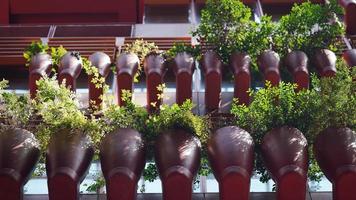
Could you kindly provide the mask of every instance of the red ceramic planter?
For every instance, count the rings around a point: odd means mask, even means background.
[[[116,62],[117,72],[117,93],[118,103],[121,107],[125,103],[121,100],[122,94],[122,90],[127,90],[132,92],[133,88],[133,84],[134,78],[137,72],[140,61],[137,55],[133,54],[128,54],[124,53],[119,56]]]
[[[192,200],[192,186],[193,178],[197,173],[200,165],[201,149],[199,140],[192,135],[192,134],[180,129],[179,129],[162,132],[157,138],[155,146],[155,160],[162,183],[163,193],[163,200]]]
[[[202,64],[202,68],[204,72],[205,76],[205,103],[207,112],[215,111],[219,109],[219,105],[221,100],[221,94],[222,74],[222,70],[223,64],[220,60],[217,54],[213,51],[208,51],[203,55]]]
[[[6,200],[19,200],[23,199],[23,187],[30,177],[32,172],[33,171],[38,160],[40,155],[40,151],[37,147],[37,141],[33,134],[23,129],[6,127],[1,126],[0,133],[0,198]]]
[[[118,199],[123,200],[131,200],[136,199],[137,184],[145,166],[145,145],[141,134],[133,129],[118,129],[113,132],[106,135],[101,144],[100,149],[100,154],[101,167],[106,181],[107,197],[108,200],[114,200]]]
[[[80,74],[82,67],[82,61],[80,57],[78,57],[74,56],[74,52],[67,52],[62,58],[60,62],[59,67],[58,78],[60,83],[62,83],[65,78],[65,80],[66,86],[70,88],[73,91],[77,90],[76,89],[76,80]]]
[[[337,59],[335,54],[331,51],[327,49],[316,50],[314,57],[314,63],[317,70],[320,76],[325,77],[330,77],[335,75],[336,73],[336,61]]]
[[[164,60],[162,56],[154,53],[149,55],[145,58],[144,64],[144,68],[146,76],[147,94],[147,107],[150,112],[153,112],[157,110],[160,106],[162,102],[162,100],[157,98],[159,97],[156,95],[160,93],[159,92],[157,88],[159,85],[163,83],[163,77],[165,72],[164,69]],[[155,106],[151,105],[155,103]]]
[[[249,88],[250,90],[251,84],[251,77],[250,70],[251,60],[250,56],[245,53],[233,53],[231,57],[231,67],[233,71],[235,80],[234,93],[234,98],[238,98],[239,100],[238,104],[243,104],[248,105],[250,102],[250,97],[248,93]]]
[[[37,91],[37,86],[36,81],[42,78],[43,76],[48,75],[50,74],[52,65],[51,56],[45,53],[39,53],[41,54],[37,54],[34,56],[32,58],[29,69],[29,86],[30,94],[31,98],[35,98]]]
[[[279,55],[275,52],[271,50],[266,50],[268,51],[265,51],[258,57],[257,62],[258,65],[260,70],[263,75],[265,80],[270,82],[272,86],[277,86],[279,83],[281,78],[280,77],[280,73],[279,69],[280,65],[280,59]]]
[[[49,200],[62,200],[66,199],[71,200],[79,199],[79,185],[84,179],[88,171],[94,152],[89,139],[88,136],[82,133],[73,133],[71,130],[63,129],[52,135],[50,141],[46,155],[46,169],[48,180],[48,184]]]
[[[349,66],[349,67],[353,67],[356,66],[356,49],[351,49],[344,51],[344,52],[342,56],[345,61],[346,61]]]
[[[184,101],[188,99],[192,100],[192,76],[194,72],[195,68],[195,64],[194,59],[190,54],[184,53],[180,53],[175,57],[174,62],[173,68],[176,78],[176,103],[180,105],[183,104]]]
[[[249,133],[244,130],[234,126],[229,126],[218,129],[211,137],[208,143],[208,154],[210,163],[215,177],[219,183],[219,192],[221,200],[249,200],[250,180],[252,174],[254,157],[254,143],[252,138]]]
[[[303,134],[298,129],[286,126],[273,129],[266,134],[262,140],[261,149],[263,159],[266,167],[277,186],[277,200],[305,200],[306,196],[308,163],[308,152],[307,141]]]
[[[356,133],[349,128],[338,128],[330,127],[321,132],[317,137],[315,141],[314,147],[314,151],[315,157],[321,169],[327,178],[332,182],[333,186],[333,200],[352,200],[356,199],[355,187],[356,183]]]
[[[100,77],[106,78],[108,75],[110,71],[110,67],[111,63],[110,57],[106,54],[101,52],[97,52],[90,55],[89,60],[92,64],[94,66],[98,68],[99,73]],[[90,107],[93,108],[100,108],[102,103],[103,88],[97,88],[93,82],[92,84],[92,78],[91,74],[88,78],[89,94],[89,99]]]
[[[345,14],[344,19],[346,26],[346,32],[351,35],[356,35],[356,26],[355,22],[356,16],[356,1],[354,0],[339,0],[340,5],[342,5],[343,6],[345,10]]]
[[[295,83],[297,84],[297,91],[299,91],[303,89],[308,89],[309,87],[309,72],[307,66],[308,62],[308,58],[306,54],[304,52],[300,51],[293,51],[289,53],[288,53],[285,59],[285,63],[288,70],[292,75]]]

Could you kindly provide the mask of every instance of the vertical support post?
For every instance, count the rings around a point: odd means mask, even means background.
[[[265,80],[270,82],[272,86],[277,86],[279,83],[281,78],[280,77],[280,73],[279,69],[280,65],[280,59],[279,55],[275,52],[271,50],[267,50],[260,55],[257,60],[257,63],[261,72],[263,75]]]
[[[344,8],[345,12],[344,20],[346,25],[346,30],[347,34],[352,35],[356,35],[356,26],[355,22],[356,16],[356,0],[339,0],[339,4]]]
[[[349,66],[349,67],[353,67],[356,66],[356,49],[351,49],[344,51],[344,52],[342,56],[343,58]]]
[[[100,78],[104,78],[105,79],[108,75],[110,71],[110,67],[111,63],[110,57],[106,54],[101,52],[97,52],[90,55],[89,60],[92,64],[94,66],[99,69],[98,70]],[[95,109],[100,109],[102,105],[102,100],[104,93],[103,88],[97,88],[95,84],[93,83],[93,79],[92,75],[89,75],[88,79],[89,93],[89,104],[90,108]]]
[[[48,75],[50,74],[52,66],[51,56],[47,54],[43,53],[42,53],[34,56],[33,57],[30,64],[29,71],[29,84],[30,96],[32,99],[36,97],[37,90],[37,86],[36,81],[42,78],[43,76]]]
[[[134,78],[137,72],[140,61],[137,55],[130,53],[124,53],[119,56],[119,57],[116,62],[117,72],[117,90],[116,92],[118,100],[118,105],[123,107],[124,103],[121,98],[122,96],[122,91],[125,90],[132,92],[133,88],[133,86]]]
[[[286,55],[285,63],[289,72],[292,74],[294,81],[297,85],[297,89],[295,90],[299,91],[303,89],[308,89],[309,87],[309,73],[307,68],[308,58],[306,54],[304,52],[300,51],[293,51]]]
[[[82,61],[79,55],[73,52],[67,52],[63,57],[60,62],[59,69],[59,73],[58,78],[60,83],[62,83],[65,79],[65,83],[68,88],[75,92],[76,90],[76,80],[80,74],[82,67]]]
[[[174,71],[176,78],[176,103],[180,105],[183,104],[184,101],[188,99],[192,100],[192,76],[194,72],[195,68],[195,64],[194,60],[192,56],[186,53],[180,53],[175,57],[174,62],[175,60],[174,67]]]
[[[146,76],[147,96],[147,108],[149,112],[154,112],[158,110],[163,100],[159,98],[158,95],[160,92],[157,87],[163,83],[164,70],[164,60],[162,56],[158,54],[152,53],[147,56],[146,57],[144,63],[144,68]]]
[[[231,57],[231,67],[233,71],[235,80],[234,93],[234,98],[238,98],[238,103],[242,105],[243,104],[248,105],[250,102],[250,97],[248,93],[249,87],[250,89],[251,81],[250,70],[251,60],[250,56],[245,53],[233,53]]]
[[[221,100],[221,95],[222,73],[222,69],[223,65],[218,56],[215,52],[211,51],[207,51],[204,55],[203,57],[203,61],[202,65],[205,75],[205,104],[207,112],[215,111],[219,109],[219,105]]]
[[[314,58],[314,63],[319,75],[322,77],[330,77],[335,76],[337,70],[336,67],[336,61],[337,59],[335,54],[331,51],[327,49],[321,49],[316,52]]]

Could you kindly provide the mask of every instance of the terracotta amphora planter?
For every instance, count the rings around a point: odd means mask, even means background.
[[[195,64],[194,59],[190,54],[183,52],[185,53],[180,53],[175,57],[174,62],[173,68],[176,78],[176,103],[180,105],[183,104],[184,101],[188,99],[192,100],[192,76],[194,72],[195,68]]]
[[[356,26],[355,22],[356,16],[356,0],[339,0],[340,5],[344,7],[345,11],[344,21],[346,25],[346,30],[347,34],[352,35],[356,35]]]
[[[157,87],[163,83],[163,77],[165,73],[164,66],[164,60],[162,56],[158,54],[152,54],[146,56],[144,63],[144,70],[146,75],[147,97],[147,107],[149,112],[153,112],[157,110],[160,106],[162,102],[162,100],[158,98],[157,94],[159,94]],[[155,104],[155,106],[152,105]]]
[[[273,129],[267,133],[262,140],[261,149],[262,156],[266,167],[277,186],[277,200],[305,200],[306,196],[308,163],[308,152],[307,141],[303,134],[297,129],[292,127],[284,126],[282,127]]]
[[[23,187],[30,177],[40,156],[40,152],[38,148],[38,143],[33,134],[23,129],[7,127],[8,126],[1,126],[0,129],[0,199],[13,200],[19,200],[23,199]]]
[[[110,57],[106,54],[102,52],[96,52],[89,56],[89,60],[92,64],[94,67],[98,68],[99,76],[103,78],[107,77],[110,71],[110,67],[111,63]],[[89,93],[89,103],[91,108],[99,109],[101,108],[102,100],[101,96],[103,95],[103,88],[97,88],[93,82],[92,84],[92,79],[93,79],[92,75],[89,75],[88,79]]]
[[[215,177],[219,183],[219,192],[221,200],[249,200],[250,182],[253,168],[254,156],[254,143],[252,138],[249,133],[242,129],[234,126],[229,126],[218,129],[211,137],[208,143],[208,154],[210,163]]]
[[[201,149],[199,140],[190,133],[184,130],[177,129],[175,130],[169,130],[162,133],[157,138],[155,146],[155,160],[161,181],[162,181],[163,195],[164,200],[192,200],[192,188],[193,178],[197,173],[200,165]]]
[[[67,52],[61,59],[59,66],[58,73],[58,78],[60,83],[62,83],[65,78],[65,83],[67,87],[68,87],[73,91],[77,90],[76,89],[76,80],[79,76],[82,69],[82,61],[78,53],[74,52]]]
[[[336,61],[337,59],[335,53],[327,49],[316,50],[314,57],[314,63],[317,70],[320,76],[325,77],[331,77],[335,75],[336,73]]]
[[[32,57],[29,69],[29,86],[30,94],[31,98],[35,98],[37,90],[37,88],[36,81],[42,78],[43,76],[48,75],[50,74],[52,66],[52,63],[51,56],[45,53],[39,53]]]
[[[202,64],[202,68],[204,72],[205,76],[205,101],[206,111],[209,112],[218,110],[220,105],[221,97],[222,72],[223,63],[221,61],[215,51],[208,51],[203,55]]]
[[[345,61],[346,61],[350,68],[351,67],[355,67],[356,65],[356,49],[351,49],[344,51],[344,52],[342,56]]]
[[[118,58],[116,62],[117,72],[117,91],[118,105],[122,106],[124,103],[121,98],[122,96],[122,92],[123,90],[127,90],[132,92],[133,88],[134,78],[138,70],[138,68],[140,61],[137,55],[132,53],[122,53]]]
[[[136,199],[137,184],[145,166],[145,145],[141,134],[135,130],[126,128],[127,129],[118,129],[106,135],[101,144],[100,149],[100,154],[101,167],[106,181],[107,199],[110,200],[131,200]]]
[[[285,59],[285,63],[288,70],[292,75],[295,83],[297,84],[297,91],[299,91],[303,89],[308,89],[309,87],[309,72],[307,67],[308,63],[308,58],[306,54],[304,52],[300,51],[293,51],[289,53],[288,53]]]
[[[356,198],[355,188],[356,182],[356,132],[346,127],[342,128],[338,128],[330,127],[321,132],[317,137],[315,141],[314,147],[314,151],[315,157],[321,169],[325,175],[330,181],[333,185],[333,200],[355,200]]]
[[[62,129],[55,133],[51,137],[46,155],[46,169],[48,181],[49,200],[74,200],[79,198],[79,185],[84,179],[89,169],[94,153],[94,149],[92,148],[90,140],[87,135],[77,130]]]
[[[250,102],[250,97],[248,93],[249,88],[250,90],[251,84],[251,77],[250,70],[251,60],[250,56],[245,53],[240,53],[238,52],[231,55],[231,67],[233,71],[235,81],[234,92],[234,97],[239,99],[238,103],[248,105]]]
[[[270,82],[272,86],[277,86],[279,83],[281,78],[280,77],[280,69],[279,71],[280,65],[280,59],[279,55],[275,52],[271,50],[266,50],[268,51],[265,51],[258,57],[257,62],[259,69],[263,75],[265,80]]]

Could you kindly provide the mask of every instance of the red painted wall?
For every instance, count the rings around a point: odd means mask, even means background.
[[[143,10],[142,6],[144,5],[143,0],[30,0],[0,0],[0,24],[62,24],[85,23],[137,23],[142,21]]]

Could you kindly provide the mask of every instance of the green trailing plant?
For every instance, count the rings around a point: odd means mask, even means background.
[[[316,98],[316,92],[311,90],[304,90],[299,92],[295,92],[296,84],[285,83],[281,82],[278,87],[272,87],[268,81],[266,87],[257,91],[250,91],[250,95],[253,100],[249,106],[243,105],[238,105],[238,100],[234,100],[231,112],[235,117],[235,125],[245,129],[250,133],[254,140],[256,145],[256,158],[255,165],[257,173],[261,175],[261,181],[265,182],[270,179],[262,162],[260,151],[260,145],[263,138],[266,133],[274,128],[280,127],[287,125],[298,129],[305,134],[306,138],[310,141],[311,136],[307,134],[312,124],[313,113],[318,112],[318,102]],[[308,177],[313,177],[317,179],[319,176],[313,174]]]
[[[47,44],[43,44],[42,41],[35,42],[34,40],[27,48],[26,48],[23,54],[23,56],[26,61],[26,66],[29,66],[31,61],[32,57],[39,53],[47,53],[47,52],[49,48]]]
[[[128,44],[126,44],[124,45],[123,50],[124,53],[132,53],[137,55],[140,61],[137,74],[135,75],[134,80],[136,82],[138,82],[138,79],[142,72],[142,66],[145,58],[149,53],[154,52],[158,53],[159,51],[158,45],[157,47],[154,42],[148,42],[142,39],[138,39],[133,42]]]
[[[278,53],[283,56],[292,50],[300,50],[306,52],[310,57],[316,49],[326,48],[335,51],[339,51],[340,38],[345,32],[343,24],[340,23],[336,15],[342,14],[342,9],[338,4],[336,0],[331,0],[329,4],[314,4],[310,2],[306,2],[299,5],[295,4],[289,14],[284,16],[280,19],[278,29],[279,33],[278,40]]]
[[[329,127],[348,127],[355,131],[356,129],[356,81],[356,68],[354,67],[350,69],[344,61],[338,59],[337,66],[337,72],[335,77],[323,77],[319,79],[315,76],[313,76],[312,81],[313,90],[317,93],[317,99],[319,107],[318,110],[313,117],[313,125],[310,129],[310,135],[315,136],[325,129]]]
[[[51,78],[45,77],[37,81],[38,91],[33,103],[38,115],[42,118],[42,123],[38,124],[36,136],[38,137],[42,151],[43,150],[47,149],[48,142],[52,134],[56,133],[61,130],[66,129],[71,130],[70,134],[77,134],[83,132],[89,136],[93,144],[97,144],[101,137],[101,130],[98,122],[93,118],[87,117],[84,112],[80,108],[80,104],[75,94],[66,87],[64,81],[62,84],[58,84],[55,76]]]
[[[186,52],[187,53],[191,55],[196,60],[200,60],[202,55],[201,54],[201,46],[199,45],[194,45],[196,46],[189,45],[182,43],[175,43],[172,48],[166,51],[165,54],[165,58],[168,60],[173,60],[177,55],[177,54]]]
[[[57,47],[52,47],[50,48],[51,52],[50,52],[51,54],[52,62],[53,68],[54,66],[53,70],[55,73],[58,69],[58,67],[60,63],[61,58],[67,53],[67,50],[62,46],[58,46],[60,47],[55,48]]]

